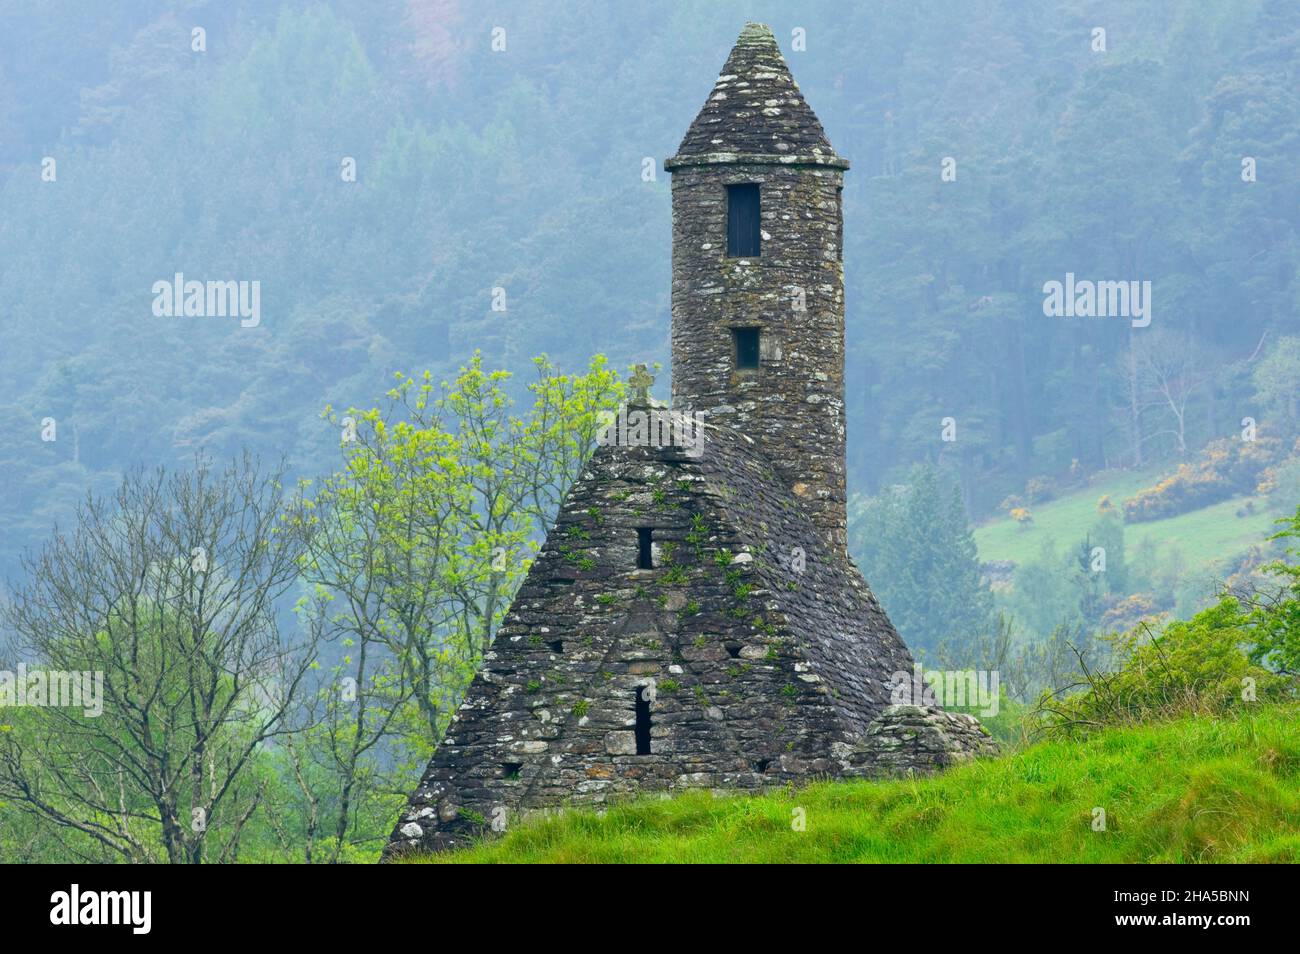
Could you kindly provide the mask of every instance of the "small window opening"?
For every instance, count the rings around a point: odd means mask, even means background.
[[[652,552],[652,528],[637,528],[638,538],[638,560],[637,565],[639,569],[653,569]]]
[[[556,640],[548,642],[551,652],[558,654],[563,652],[563,640]]]
[[[770,764],[770,759],[760,759],[752,763],[752,767],[755,773],[765,773],[765,772]]]
[[[730,658],[739,658],[742,647],[742,644],[736,643],[730,643],[725,645]]]
[[[735,360],[737,369],[755,369],[759,367],[760,351],[759,345],[760,337],[760,329],[755,327],[748,328],[736,328],[732,329],[735,346]]]
[[[502,763],[503,777],[507,779],[515,779],[519,778],[523,765],[522,763],[511,763]]]
[[[728,257],[758,257],[761,253],[760,211],[759,184],[738,184],[728,186],[727,229]]]
[[[638,755],[646,755],[651,754],[650,737],[651,724],[650,713],[650,703],[644,685],[636,688],[636,721],[635,728],[636,750]]]

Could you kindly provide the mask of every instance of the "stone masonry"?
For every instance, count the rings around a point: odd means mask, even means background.
[[[673,409],[637,401],[623,413],[658,422],[653,440],[619,439],[598,447],[565,501],[478,673],[392,835],[386,854],[456,848],[513,824],[524,814],[575,805],[599,807],[616,798],[689,789],[750,790],[825,777],[867,777],[935,769],[992,751],[994,745],[976,719],[930,707],[890,705],[890,677],[912,671],[911,655],[845,551],[842,232],[840,183],[848,162],[836,156],[790,75],[768,28],[748,24],[710,97],[667,167],[673,174]],[[759,185],[763,239],[759,256],[727,257],[727,185]],[[760,328],[758,367],[739,367],[733,328]],[[664,436],[690,434],[695,411],[706,417],[687,442]]]
[[[709,98],[666,169],[672,172],[673,229],[672,314],[673,406],[681,410],[704,410],[714,422],[731,424],[755,439],[817,524],[842,551],[845,547],[844,309],[841,188],[848,161],[837,156],[794,81],[768,28],[750,23],[742,33]],[[761,194],[762,252],[759,257],[728,257],[726,237],[727,185],[757,183]],[[755,326],[761,330],[761,368],[737,370],[734,366],[730,328]]]

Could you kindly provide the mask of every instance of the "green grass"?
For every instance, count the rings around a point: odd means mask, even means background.
[[[415,859],[443,863],[819,862],[1300,862],[1300,706],[1260,707],[1231,720],[1191,719],[1159,725],[1109,729],[1085,741],[1048,741],[999,758],[961,766],[934,777],[873,782],[823,782],[799,790],[756,796],[715,797],[705,791],[668,799],[645,799],[613,807],[603,816],[575,811],[527,822],[502,838],[450,855]],[[1106,831],[1093,831],[1094,808],[1106,809]],[[804,811],[806,831],[791,830],[796,808]]]
[[[1125,551],[1132,555],[1145,537],[1153,541],[1159,561],[1167,560],[1176,546],[1190,569],[1202,568],[1215,561],[1233,561],[1273,532],[1275,515],[1267,512],[1268,502],[1263,498],[1240,497],[1164,520],[1127,524],[1125,528]],[[1158,481],[1165,470],[1125,473],[1040,505],[1030,507],[1035,522],[1024,529],[1004,515],[976,529],[974,535],[980,559],[985,562],[1010,560],[1020,565],[1037,559],[1043,540],[1053,540],[1059,551],[1079,543],[1098,519],[1096,504],[1104,493],[1120,508],[1123,499]],[[1257,513],[1239,518],[1235,513],[1253,499]]]

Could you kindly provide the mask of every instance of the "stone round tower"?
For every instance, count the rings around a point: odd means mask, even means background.
[[[848,161],[837,156],[791,75],[769,27],[751,22],[744,28],[707,101],[665,169],[672,173],[672,397],[675,410],[705,412],[708,422],[730,426],[755,441],[837,551],[846,549],[844,377],[844,323],[841,186]]]

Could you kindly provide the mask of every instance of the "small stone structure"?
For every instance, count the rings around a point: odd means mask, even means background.
[[[933,771],[980,756],[996,754],[997,746],[974,716],[948,712],[935,706],[893,705],[886,708],[868,727],[864,735],[844,757],[842,775],[877,778],[913,772]]]
[[[673,408],[654,405],[642,367],[632,396],[571,490],[430,765],[398,822],[385,854],[455,848],[509,825],[522,814],[573,805],[600,806],[615,798],[688,789],[750,790],[825,777],[867,777],[934,769],[989,752],[994,746],[976,719],[930,707],[891,705],[891,679],[900,672],[910,681],[914,660],[845,550],[844,413],[844,327],[840,183],[848,163],[835,155],[766,27],[749,23],[676,156],[664,164],[673,174]]]

